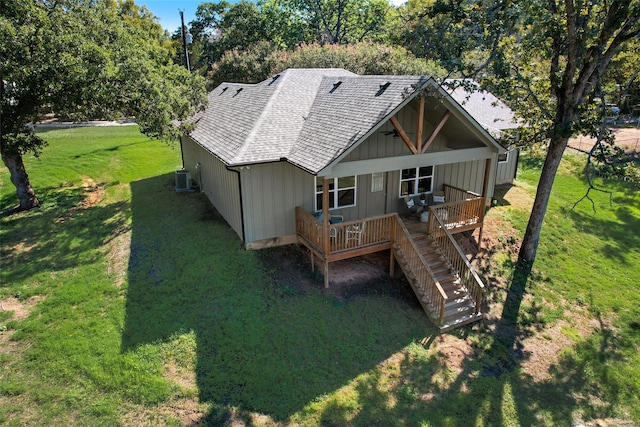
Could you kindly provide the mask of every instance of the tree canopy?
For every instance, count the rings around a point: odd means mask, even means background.
[[[181,132],[173,125],[172,120],[184,118],[203,107],[206,101],[203,79],[172,63],[170,47],[164,42],[162,30],[148,10],[138,7],[129,0],[118,4],[108,0],[62,0],[51,2],[44,0],[2,0],[0,23],[1,152],[3,161],[11,173],[11,179],[17,190],[21,209],[28,209],[39,204],[24,167],[22,156],[28,152],[39,153],[44,143],[28,125],[39,120],[46,109],[73,120],[93,118],[111,119],[134,115],[142,131],[151,137],[173,139]]]

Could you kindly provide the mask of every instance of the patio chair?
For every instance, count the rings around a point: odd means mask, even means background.
[[[444,204],[445,202],[445,197],[444,192],[440,191],[436,191],[438,192],[434,192],[433,197],[433,204]]]
[[[414,201],[410,196],[406,195],[404,198],[404,200],[406,204],[406,206],[410,213],[415,213],[417,212],[417,208]]]
[[[329,218],[329,223],[332,224],[336,224],[344,222],[344,217],[341,215],[330,215]],[[322,222],[323,220],[323,213],[321,213],[317,216],[318,221]]]
[[[357,245],[362,245],[362,237],[364,230],[365,226],[364,222],[358,224],[354,224],[347,226],[345,231],[346,235],[346,241],[347,245],[353,241]]]

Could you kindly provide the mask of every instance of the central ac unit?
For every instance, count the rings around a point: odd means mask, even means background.
[[[184,170],[175,170],[175,182],[176,192],[180,192],[191,191],[191,172]]]

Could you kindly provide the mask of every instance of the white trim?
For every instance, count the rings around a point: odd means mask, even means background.
[[[433,192],[434,176],[434,167],[431,165],[427,166],[421,166],[408,168],[404,168],[400,170],[399,190],[399,197],[403,198],[406,196],[416,196],[422,194],[422,193],[429,194]],[[430,178],[430,187],[428,191],[418,191],[419,181],[426,178]],[[414,192],[410,193],[403,194],[402,188],[403,182],[413,182],[413,186]],[[402,172],[405,170],[415,170],[415,176],[411,178],[403,179],[402,176]],[[420,175],[420,168],[431,168],[431,175]]]
[[[329,178],[325,178],[329,180],[333,180],[334,189],[329,191],[329,196],[333,198],[333,207],[330,207],[330,210],[342,209],[356,206],[357,202],[357,175],[348,175],[348,176]],[[346,190],[350,190],[353,189],[353,204],[347,205],[338,205],[339,199],[338,195],[340,191]],[[314,206],[315,212],[319,212],[322,210],[318,208],[318,195],[322,196],[322,190],[320,191],[317,190],[318,186],[317,179],[325,179],[322,177],[315,177],[313,181],[314,181]],[[352,176],[354,180],[353,186],[347,187],[339,187],[338,184],[339,180],[343,178],[348,178]]]

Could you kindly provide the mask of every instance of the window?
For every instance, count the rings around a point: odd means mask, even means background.
[[[403,197],[407,195],[411,196],[423,193],[428,193],[432,192],[433,178],[433,166],[425,166],[427,167],[422,167],[407,169],[403,169],[401,172],[400,187],[400,196]]]
[[[371,192],[382,192],[384,189],[384,173],[373,173],[371,176]]]
[[[356,202],[356,176],[346,176],[348,177],[332,178],[329,179],[329,209],[341,208],[346,207],[355,206]],[[316,177],[315,193],[316,197],[316,211],[322,210],[323,177]]]
[[[508,152],[503,154],[498,154],[498,161],[499,163],[503,163],[508,161],[508,154],[509,154]]]

